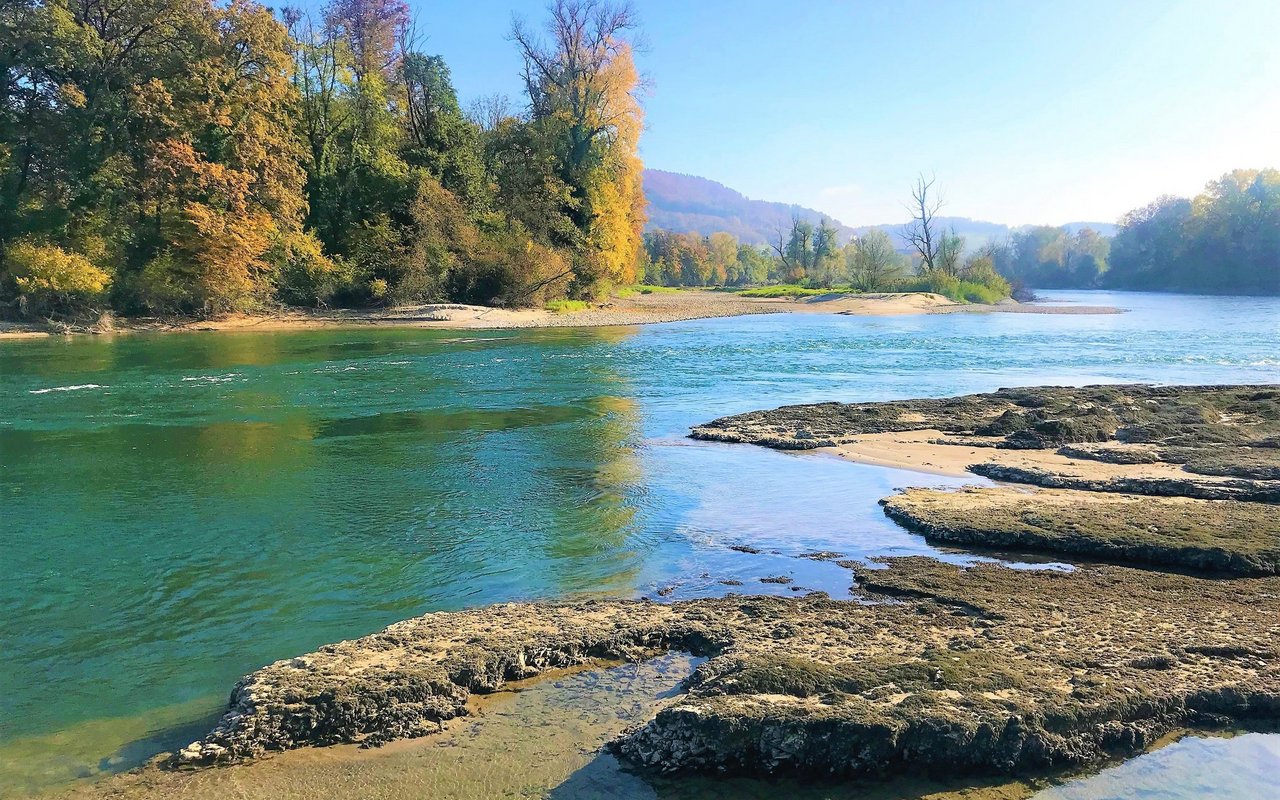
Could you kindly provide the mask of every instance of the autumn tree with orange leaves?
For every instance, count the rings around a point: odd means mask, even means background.
[[[631,9],[597,0],[559,0],[550,7],[546,40],[517,24],[514,37],[525,63],[526,113],[492,102],[482,124],[464,115],[443,58],[423,52],[404,0],[333,0],[313,14],[285,8],[278,17],[255,0],[13,0],[0,5],[0,313],[59,316],[103,310],[207,315],[287,304],[387,304],[441,300],[518,305],[597,293],[610,283],[632,280],[645,212],[637,147],[642,125],[637,74],[627,36],[636,26]]]

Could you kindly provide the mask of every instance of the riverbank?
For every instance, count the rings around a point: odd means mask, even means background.
[[[923,293],[846,295],[833,294],[807,298],[746,298],[732,292],[705,290],[682,290],[619,295],[589,308],[561,313],[543,309],[510,309],[454,304],[430,304],[383,309],[283,310],[269,314],[237,315],[208,319],[113,318],[98,325],[72,329],[37,323],[0,322],[0,340],[39,337],[69,333],[100,333],[226,331],[272,332],[370,326],[407,328],[484,329],[623,326],[772,313],[817,313],[875,316],[950,313],[1116,314],[1121,310],[1110,307],[1023,304],[1010,300],[997,305],[961,304],[937,294]]]

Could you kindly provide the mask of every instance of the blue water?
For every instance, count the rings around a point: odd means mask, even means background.
[[[937,551],[883,519],[874,501],[902,485],[953,485],[962,481],[745,447],[694,443],[684,437],[691,425],[727,414],[796,402],[941,396],[1021,385],[1136,381],[1166,383],[1280,382],[1280,299],[1050,292],[1047,301],[1127,308],[1120,315],[754,316],[627,328],[466,332],[370,329],[280,333],[177,334],[0,343],[0,539],[5,577],[0,590],[0,774],[11,767],[3,752],[51,753],[57,761],[32,784],[91,769],[121,746],[140,753],[170,743],[162,727],[192,723],[215,711],[238,676],[265,663],[421,613],[511,599],[668,593],[676,597],[735,591],[793,591],[758,578],[789,573],[797,588],[847,592],[847,570],[797,557],[808,550],[833,550],[857,557]],[[745,543],[765,551],[754,555],[728,549]],[[61,752],[68,731],[81,749]]]

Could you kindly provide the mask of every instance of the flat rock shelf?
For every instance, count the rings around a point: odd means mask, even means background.
[[[596,658],[639,659],[670,648],[710,657],[685,681],[685,692],[653,718],[610,743],[612,751],[640,766],[661,771],[875,775],[919,769],[1006,773],[1074,766],[1144,749],[1169,730],[1190,726],[1246,725],[1280,713],[1280,578],[1214,580],[1111,566],[1088,566],[1071,571],[1014,569],[994,564],[960,567],[925,558],[889,559],[875,569],[852,564],[860,599],[742,597],[677,602],[605,601],[574,604],[511,604],[424,616],[394,625],[379,633],[276,663],[246,677],[233,691],[230,709],[213,731],[172,757],[172,766],[194,766],[248,759],[272,750],[346,742],[377,743],[434,733],[452,717],[466,714],[469,694],[497,691],[508,681]]]

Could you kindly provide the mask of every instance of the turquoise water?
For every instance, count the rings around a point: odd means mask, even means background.
[[[799,587],[846,592],[848,573],[796,555],[823,548],[858,556],[935,552],[882,518],[873,501],[896,487],[960,481],[743,447],[699,444],[683,438],[690,425],[725,414],[794,402],[939,396],[1015,385],[1123,381],[1187,383],[1280,381],[1280,300],[1051,292],[1052,299],[1129,307],[1129,314],[1104,316],[964,315],[885,318],[785,315],[694,321],[636,328],[480,332],[388,330],[146,335],[0,343],[0,745],[0,773],[15,766],[3,750],[54,756],[32,782],[98,769],[121,746],[121,763],[180,738],[218,707],[236,678],[257,666],[420,613],[514,599],[596,594],[688,596],[730,591],[720,580],[742,580],[740,591],[791,591],[758,578],[791,573]],[[728,549],[743,543],[766,551],[753,555]]]

